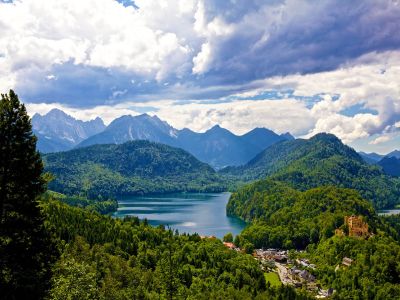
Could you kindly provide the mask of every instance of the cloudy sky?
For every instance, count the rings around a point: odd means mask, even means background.
[[[107,122],[121,115],[146,113],[155,114],[177,128],[187,127],[202,132],[217,123],[240,135],[255,127],[267,127],[279,133],[290,132],[297,137],[307,137],[319,132],[333,132],[345,142],[360,150],[384,153],[400,147],[400,0],[312,0],[232,0],[228,1],[194,0],[33,0],[0,0],[0,86],[3,92],[13,87],[27,106],[30,113],[45,113],[53,107],[60,108],[77,118],[85,120],[100,116]]]

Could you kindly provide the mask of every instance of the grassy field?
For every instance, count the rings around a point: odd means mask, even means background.
[[[272,287],[276,286],[277,287],[281,286],[282,284],[277,273],[273,272],[268,272],[270,273],[264,273],[266,282],[269,282]]]

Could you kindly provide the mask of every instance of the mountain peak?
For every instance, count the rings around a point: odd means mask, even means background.
[[[317,140],[329,142],[341,142],[339,138],[333,134],[328,133],[324,132],[323,133],[319,133],[310,138],[310,140]]]
[[[45,116],[54,117],[61,117],[66,118],[64,117],[72,118],[73,118],[73,117],[67,114],[63,111],[57,108],[54,108],[50,110]]]
[[[386,156],[391,157],[393,157],[400,158],[400,150],[395,150],[391,152],[386,155]]]
[[[296,138],[291,134],[289,133],[291,132],[287,132],[280,135],[280,136],[288,140],[293,140]]]
[[[61,151],[70,149],[78,143],[91,136],[104,130],[105,126],[101,118],[85,122],[81,120],[77,120],[60,109],[54,108],[44,115],[43,116],[35,114],[32,119],[32,126],[35,134],[41,137],[38,142],[38,149],[42,152],[46,153],[47,152]]]

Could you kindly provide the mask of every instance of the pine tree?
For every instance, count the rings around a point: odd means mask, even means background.
[[[16,94],[11,89],[9,94],[2,94],[0,102],[0,289],[1,297],[5,299],[38,299],[42,298],[49,282],[50,266],[54,253],[51,241],[44,227],[40,209],[38,205],[38,198],[46,189],[46,180],[42,174],[43,167],[40,155],[36,150],[36,138],[33,134],[30,119],[23,104],[21,104]]]

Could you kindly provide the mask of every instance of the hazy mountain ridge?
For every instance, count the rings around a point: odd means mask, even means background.
[[[386,156],[376,164],[383,168],[383,170],[386,174],[399,177],[400,175],[400,158],[398,158],[395,156]]]
[[[78,121],[59,110],[53,110],[44,116],[36,115],[32,118],[35,133],[39,137],[38,145],[40,151],[44,153],[69,150],[74,147],[78,148],[98,144],[121,144],[128,141],[137,140],[147,140],[181,148],[189,152],[202,161],[210,164],[217,169],[231,165],[240,165],[246,163],[258,153],[276,142],[295,139],[288,133],[280,135],[266,128],[256,128],[243,135],[239,136],[217,125],[204,132],[198,133],[186,128],[181,130],[177,130],[157,117],[146,114],[135,116],[126,115],[113,120],[107,127],[94,126],[96,130],[89,131],[84,129],[90,125],[103,124],[100,118],[89,122]]]
[[[370,164],[374,164],[380,161],[384,156],[385,155],[378,154],[373,152],[369,153],[363,152],[361,151],[357,153],[364,159],[364,161]]]

